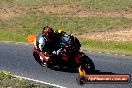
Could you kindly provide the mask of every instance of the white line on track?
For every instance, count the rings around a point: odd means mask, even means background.
[[[54,86],[60,88],[66,88],[68,87],[64,87],[59,85],[46,82],[42,81],[29,78],[25,77],[18,76],[16,75],[12,75],[15,77],[27,80],[36,82],[48,85]]]

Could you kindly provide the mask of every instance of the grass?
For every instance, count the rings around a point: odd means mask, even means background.
[[[25,39],[27,35],[31,33],[36,34],[43,30],[42,29],[44,25],[48,25],[54,29],[56,30],[59,29],[63,29],[65,31],[72,33],[82,33],[92,31],[96,32],[99,31],[110,31],[110,30],[122,27],[128,27],[132,25],[132,20],[122,17],[62,17],[59,15],[54,15],[38,12],[30,12],[26,15],[25,15],[18,17],[5,20],[0,20],[0,40],[15,41],[26,41]]]
[[[92,40],[87,40],[83,39],[81,40],[82,48],[82,49],[87,50],[97,51],[101,51],[115,53],[121,54],[132,55],[132,42],[120,42],[110,41],[106,41]]]
[[[38,83],[31,81],[26,80],[19,78],[17,78],[11,75],[11,73],[6,71],[0,71],[0,88],[56,88],[52,86],[51,86]]]

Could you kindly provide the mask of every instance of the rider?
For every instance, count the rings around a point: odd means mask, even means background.
[[[61,54],[59,53],[65,51],[65,48],[67,47],[65,47],[67,43],[71,43],[73,42],[75,43],[71,45],[78,46],[76,48],[76,49],[80,49],[81,45],[78,40],[77,38],[72,37],[73,35],[67,33],[61,30],[55,31],[51,28],[47,26],[46,25],[43,29],[42,33],[39,34],[37,38],[38,38],[39,42],[38,40],[38,44],[37,44],[41,51],[42,52],[48,52],[49,55],[55,56],[59,56]],[[74,46],[70,46],[72,47]]]
[[[46,52],[50,55],[55,54],[55,52],[59,52],[56,50],[59,50],[60,46],[59,45],[59,40],[60,36],[58,32],[55,31],[51,28],[47,26],[46,25],[43,29],[43,31],[38,35],[36,40],[37,40],[36,44],[38,48],[39,46],[39,50],[44,53]]]
[[[61,48],[60,45],[60,41],[59,41],[62,35],[60,34],[63,32],[58,31],[58,32],[53,30],[53,29],[47,26],[45,27],[44,27],[42,32],[42,36],[46,38],[47,41],[46,41],[45,45],[42,50],[44,53],[45,51],[49,53],[47,54],[53,55],[51,56],[56,56],[57,54],[57,57],[60,53]]]
[[[52,54],[52,52],[54,49],[54,37],[55,31],[51,28],[47,26],[46,25],[43,29],[42,34],[42,38],[46,39],[45,40],[45,43],[43,44],[45,44],[42,48],[42,52],[49,52],[47,53]],[[41,38],[40,37],[40,39],[41,39]]]

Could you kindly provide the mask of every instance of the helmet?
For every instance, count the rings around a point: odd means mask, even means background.
[[[53,29],[47,26],[43,28],[42,35],[45,36],[48,41],[51,41],[54,37],[54,33]]]

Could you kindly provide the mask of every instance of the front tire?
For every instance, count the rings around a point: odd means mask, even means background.
[[[41,66],[46,67],[47,65],[47,63],[46,62],[41,60],[39,54],[38,53],[34,51],[33,54],[33,55],[35,59]]]

